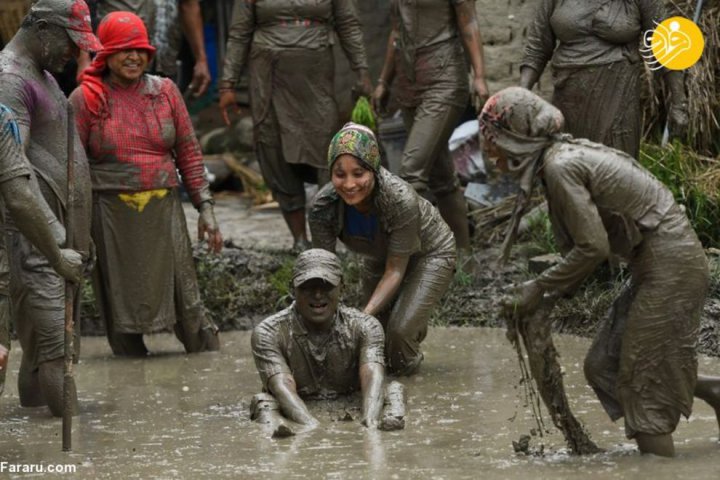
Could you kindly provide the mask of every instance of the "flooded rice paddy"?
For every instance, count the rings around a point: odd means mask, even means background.
[[[16,464],[76,464],[76,472],[66,478],[120,478],[195,479],[199,478],[440,479],[587,479],[644,478],[659,480],[680,478],[720,479],[720,445],[714,412],[699,400],[689,421],[682,420],[676,433],[677,459],[641,457],[623,434],[623,425],[610,423],[582,376],[582,360],[589,341],[564,335],[555,340],[566,372],[565,383],[574,413],[586,424],[594,440],[607,452],[583,458],[568,456],[561,433],[554,430],[543,439],[546,454],[542,457],[515,454],[511,444],[535,425],[529,409],[524,402],[517,359],[502,330],[461,328],[432,329],[424,343],[425,361],[418,375],[405,380],[408,408],[406,430],[397,432],[368,431],[358,423],[358,409],[341,402],[312,404],[322,426],[315,431],[284,439],[271,439],[266,431],[249,420],[248,403],[261,386],[249,350],[249,332],[222,333],[222,352],[185,356],[179,343],[170,335],[147,336],[146,344],[156,354],[146,360],[113,358],[104,338],[83,338],[82,359],[76,370],[82,414],[74,420],[72,453],[61,453],[60,420],[50,418],[45,408],[19,408],[16,385],[20,346],[14,342],[5,395],[0,400],[0,460]],[[700,371],[720,375],[720,360],[700,357]],[[0,478],[33,478],[32,474],[9,475],[0,472]],[[357,420],[342,421],[346,410]],[[531,445],[538,448],[540,441],[534,437]]]

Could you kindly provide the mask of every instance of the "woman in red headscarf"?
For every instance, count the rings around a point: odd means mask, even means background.
[[[91,65],[81,76],[81,84],[69,97],[75,109],[78,132],[89,157],[93,188],[93,214],[92,235],[97,247],[97,265],[93,278],[93,285],[100,314],[106,324],[108,338],[114,354],[140,356],[148,354],[141,335],[172,327],[188,352],[219,349],[217,328],[205,315],[199,292],[185,219],[180,201],[178,172],[193,204],[200,212],[198,227],[199,240],[207,236],[210,249],[219,253],[223,241],[213,214],[213,201],[205,175],[201,152],[180,92],[170,80],[146,74],[145,70],[156,49],[149,44],[146,28],[140,18],[130,12],[114,12],[103,18],[97,33],[104,46]]]

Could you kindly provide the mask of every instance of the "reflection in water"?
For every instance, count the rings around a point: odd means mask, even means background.
[[[15,382],[19,360],[19,346],[13,345],[8,389],[0,400],[0,461],[19,463],[75,463],[78,467],[74,478],[377,478],[569,478],[586,479],[631,478],[635,473],[658,480],[673,479],[684,473],[699,479],[720,478],[720,453],[714,412],[700,401],[691,420],[681,422],[676,435],[678,458],[672,460],[638,456],[632,443],[624,438],[622,424],[611,423],[582,377],[582,360],[588,341],[564,336],[557,341],[566,375],[566,387],[574,412],[588,427],[595,441],[609,452],[586,458],[568,457],[561,434],[554,430],[544,438],[546,457],[540,458],[515,456],[510,443],[534,427],[528,406],[523,405],[517,360],[502,331],[486,329],[432,329],[424,345],[426,360],[417,376],[399,379],[406,385],[407,409],[406,430],[397,432],[368,431],[359,424],[359,402],[319,402],[309,405],[323,425],[314,431],[284,439],[272,440],[266,431],[249,420],[248,400],[261,388],[251,357],[247,331],[223,334],[223,352],[186,356],[180,352],[181,347],[171,336],[157,335],[148,338],[149,349],[165,353],[144,360],[112,358],[104,338],[83,339],[83,359],[77,370],[82,414],[74,422],[73,453],[61,453],[60,420],[51,419],[45,409],[19,409]],[[700,371],[720,374],[720,361],[701,357]]]

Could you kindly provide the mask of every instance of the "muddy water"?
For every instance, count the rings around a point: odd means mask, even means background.
[[[15,463],[77,463],[77,472],[72,478],[390,478],[471,478],[596,479],[641,477],[662,480],[686,475],[694,479],[720,479],[720,446],[717,442],[717,424],[710,408],[698,401],[691,421],[682,421],[676,435],[678,459],[641,457],[624,437],[622,425],[609,422],[582,377],[581,360],[589,342],[573,337],[559,337],[557,344],[566,373],[566,386],[575,414],[588,425],[595,441],[609,452],[584,458],[567,456],[562,435],[555,431],[546,438],[545,458],[515,456],[510,443],[534,426],[528,410],[523,404],[516,357],[499,329],[432,329],[423,345],[426,359],[418,375],[406,381],[409,413],[405,432],[368,432],[356,422],[338,422],[340,405],[312,405],[323,425],[320,429],[293,438],[274,440],[248,419],[247,403],[260,386],[249,352],[249,334],[243,331],[223,334],[223,352],[184,356],[180,344],[170,335],[155,335],[146,342],[151,351],[162,352],[147,360],[124,360],[112,358],[104,338],[84,338],[78,385],[82,414],[74,423],[74,452],[61,453],[60,423],[42,409],[19,409],[15,382],[19,360],[19,346],[13,344],[8,390],[0,401],[0,460]],[[702,372],[720,373],[720,360],[702,357],[700,363]]]

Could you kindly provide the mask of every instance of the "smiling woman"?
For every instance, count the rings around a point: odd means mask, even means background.
[[[407,183],[381,167],[378,145],[373,132],[360,125],[349,123],[332,140],[328,154],[328,166],[331,172],[331,183],[322,188],[316,197],[310,216],[310,226],[314,246],[334,251],[338,237],[349,250],[362,254],[366,261],[362,280],[365,299],[364,313],[378,317],[386,330],[386,353],[390,370],[403,376],[416,372],[423,358],[419,345],[427,333],[427,324],[433,308],[445,292],[453,275],[455,260],[455,241],[452,233],[436,209]]]
[[[109,77],[112,82],[127,87],[138,81],[145,71],[149,63],[150,54],[147,50],[141,49],[126,49],[118,52],[109,56],[106,61],[109,72]]]
[[[188,352],[219,349],[217,327],[206,317],[200,296],[184,214],[180,203],[178,171],[194,205],[201,212],[198,227],[200,240],[207,236],[209,248],[217,253],[222,247],[222,239],[213,212],[213,202],[205,176],[201,152],[180,92],[171,80],[145,74],[145,69],[155,52],[140,17],[128,12],[114,12],[104,17],[97,31],[104,47],[81,77],[81,85],[70,97],[77,113],[76,121],[80,138],[88,154],[93,188],[93,212],[92,235],[97,248],[97,263],[93,278],[93,288],[113,352],[119,355],[142,356],[148,354],[141,335],[172,327]]]

